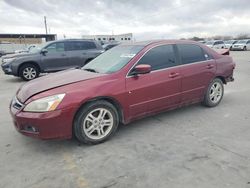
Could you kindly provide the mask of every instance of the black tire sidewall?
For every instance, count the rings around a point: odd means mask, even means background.
[[[214,107],[218,105],[221,101],[224,95],[224,86],[222,80],[218,78],[215,78],[209,85],[206,92],[203,103],[204,105],[210,107]],[[217,103],[213,103],[210,98],[210,90],[212,86],[215,82],[217,82],[221,84],[222,88],[222,95],[220,99]]]
[[[38,68],[34,65],[30,64],[24,64],[26,65],[22,65],[20,68],[19,75],[23,80],[28,81],[32,80],[38,77],[39,76],[39,72]],[[28,79],[23,76],[23,72],[25,68],[29,68],[27,67],[32,67],[36,72],[36,76],[32,79]]]
[[[98,144],[103,142],[109,139],[116,131],[119,124],[119,116],[117,111],[115,107],[110,103],[103,100],[99,100],[101,101],[90,102],[89,104],[85,105],[80,109],[75,117],[74,122],[73,128],[73,132],[78,141],[82,142],[80,143],[91,144]],[[114,119],[113,118],[114,123],[112,128],[108,135],[98,140],[95,140],[88,137],[82,129],[82,125],[84,120],[88,114],[88,113],[97,108],[104,108],[110,111]]]

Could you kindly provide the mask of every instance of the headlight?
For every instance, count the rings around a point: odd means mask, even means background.
[[[5,58],[7,59],[3,59],[4,64],[5,63],[9,63],[15,60],[17,58]]]
[[[44,112],[51,111],[55,110],[62,100],[64,98],[65,94],[57,94],[59,95],[55,95],[39,99],[35,100],[31,102],[26,105],[23,111],[30,112]]]

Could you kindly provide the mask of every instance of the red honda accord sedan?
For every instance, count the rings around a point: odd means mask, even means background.
[[[10,110],[16,129],[22,134],[43,139],[65,138],[71,138],[73,134],[80,142],[91,144],[96,144],[104,141],[111,137],[115,132],[120,123],[127,124],[132,121],[153,114],[191,104],[200,102],[209,107],[213,107],[219,104],[222,99],[224,91],[224,84],[233,80],[233,72],[235,64],[230,56],[226,55],[222,55],[207,47],[199,43],[190,41],[180,40],[163,40],[159,41],[141,42],[120,45],[102,54],[80,69],[75,69],[67,70],[42,77],[24,84],[17,92],[10,106]]]

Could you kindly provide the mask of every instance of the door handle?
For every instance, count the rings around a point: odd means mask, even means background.
[[[61,56],[66,56],[66,54],[62,54]]]
[[[215,65],[209,64],[205,67],[208,69],[212,69],[214,66]]]
[[[180,74],[176,72],[173,72],[169,74],[169,78],[174,78],[179,76]]]

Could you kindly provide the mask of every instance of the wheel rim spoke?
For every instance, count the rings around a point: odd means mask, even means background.
[[[99,113],[98,118],[104,118],[106,114],[106,110],[105,109],[101,109]]]
[[[112,122],[111,120],[104,120],[103,123],[104,121],[104,126],[111,126]]]
[[[86,131],[90,134],[92,134],[95,130],[95,128],[92,124]]]
[[[100,134],[103,135],[105,134],[103,127],[101,127],[100,130]]]

